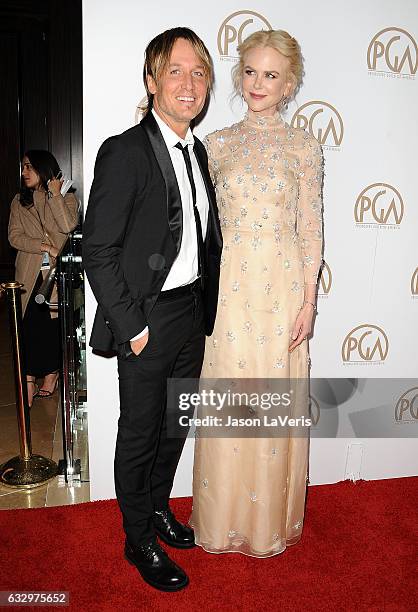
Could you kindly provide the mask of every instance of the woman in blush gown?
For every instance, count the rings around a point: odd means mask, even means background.
[[[300,47],[296,40],[285,31],[260,31],[251,35],[239,47],[239,61],[233,70],[234,89],[243,97],[248,109],[240,122],[208,135],[205,139],[211,173],[217,194],[224,244],[221,268],[218,313],[213,334],[207,341],[202,378],[308,379],[309,361],[307,337],[311,333],[316,301],[317,278],[322,260],[322,191],[323,165],[321,149],[315,138],[302,129],[292,128],[282,119],[280,111],[300,86],[303,71]],[[195,542],[209,552],[238,552],[257,557],[268,557],[279,553],[301,538],[304,516],[309,444],[308,435],[268,438],[213,438],[199,435],[196,440],[191,525],[195,528]]]

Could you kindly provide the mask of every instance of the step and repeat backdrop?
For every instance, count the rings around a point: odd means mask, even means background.
[[[244,3],[227,0],[221,3],[198,4],[188,0],[149,2],[138,0],[83,0],[84,121],[84,159],[85,193],[89,193],[97,150],[106,137],[123,131],[140,120],[137,106],[145,94],[142,83],[143,52],[147,44],[157,33],[180,24],[194,29],[205,42],[214,60],[216,84],[207,114],[195,131],[199,137],[239,120],[245,112],[240,101],[231,102],[231,69],[237,60],[237,45],[251,33],[261,29],[285,29],[300,42],[304,58],[305,75],[303,85],[284,116],[289,124],[306,129],[322,144],[325,160],[324,199],[324,265],[319,284],[318,314],[310,346],[313,378],[323,379],[312,387],[312,410],[315,415],[310,460],[310,483],[329,483],[349,477],[371,479],[418,474],[418,247],[417,147],[418,139],[418,4],[413,0],[351,0],[300,1],[289,5],[266,0]],[[92,499],[113,497],[113,457],[118,415],[117,361],[96,356],[88,352],[89,447]],[[186,444],[174,487],[173,496],[190,495],[193,445],[191,438]],[[87,333],[89,337],[96,304],[89,287],[86,294]],[[320,423],[333,422],[321,437]]]

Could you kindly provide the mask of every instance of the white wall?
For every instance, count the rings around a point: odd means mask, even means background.
[[[313,110],[320,110],[310,129],[317,138],[319,126],[326,129],[330,117],[345,130],[340,145],[328,137],[323,143],[326,165],[325,188],[325,258],[332,272],[331,291],[319,298],[315,335],[311,343],[312,377],[397,378],[417,376],[417,292],[411,290],[411,278],[418,265],[418,257],[414,242],[418,220],[416,193],[416,144],[418,135],[416,116],[418,97],[416,72],[418,28],[418,6],[415,0],[351,0],[323,0],[314,4],[305,0],[282,7],[272,0],[258,0],[253,5],[255,15],[243,10],[249,4],[227,0],[221,3],[195,3],[190,0],[149,2],[134,0],[83,0],[84,119],[84,153],[85,193],[89,193],[96,153],[103,139],[135,124],[136,107],[144,92],[141,81],[143,53],[147,43],[159,32],[178,25],[190,26],[204,39],[214,59],[216,78],[215,94],[206,117],[196,131],[198,137],[241,118],[242,110],[239,105],[230,106],[230,71],[234,61],[236,41],[229,44],[226,58],[220,55],[217,36],[225,45],[223,22],[230,37],[247,21],[243,37],[260,28],[286,29],[299,40],[305,59],[305,82],[296,100],[289,108],[286,119],[290,122],[299,108],[314,100],[325,104],[307,106],[305,116],[309,119]],[[418,474],[417,432],[418,414],[399,424],[393,419],[394,431],[401,426],[404,439],[315,439],[311,440],[310,483],[336,482],[352,474],[368,480]],[[90,467],[92,500],[113,497],[113,458],[118,412],[116,362],[88,354],[88,388]],[[359,193],[376,182],[390,185],[400,193],[405,209],[399,224],[392,216],[380,223],[367,212],[361,225],[356,224],[354,212]],[[355,327],[369,323],[380,328],[365,337],[371,349],[380,337],[383,346],[388,341],[388,352],[385,360],[366,360],[356,352],[344,363],[342,356],[343,341]],[[174,496],[191,494],[192,440],[187,441],[174,486]],[[383,54],[369,70],[366,55],[375,34],[387,28],[399,28],[407,32],[385,31],[371,50],[387,48],[387,63]],[[89,336],[96,303],[88,287],[85,301]],[[396,195],[388,189],[377,201],[377,213],[387,210]],[[398,74],[394,71],[395,55],[401,62],[408,44],[412,69],[405,60]],[[400,38],[387,44],[397,34]]]

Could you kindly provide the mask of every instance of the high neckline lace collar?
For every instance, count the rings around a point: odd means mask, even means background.
[[[243,121],[246,125],[257,128],[257,127],[261,128],[284,127],[285,123],[279,112],[278,112],[271,116],[258,116],[254,114],[251,114],[247,111],[244,116]]]

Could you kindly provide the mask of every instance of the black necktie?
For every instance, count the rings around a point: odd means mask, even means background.
[[[183,147],[180,142],[175,145],[182,152],[186,167],[187,172],[191,187],[193,203],[193,208],[195,220],[197,238],[198,254],[198,271],[202,288],[204,287],[204,246],[201,222],[199,212],[196,203],[196,188],[193,176],[191,161],[188,146]]]

